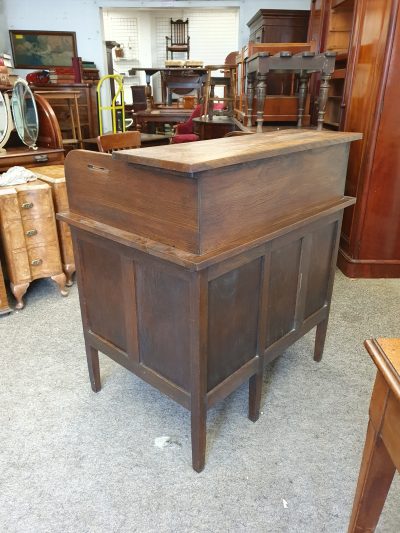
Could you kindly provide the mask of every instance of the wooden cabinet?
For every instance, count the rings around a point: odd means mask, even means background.
[[[86,83],[79,84],[63,84],[40,86],[31,86],[32,91],[50,91],[54,92],[75,91],[79,91],[78,104],[80,123],[83,138],[91,138],[99,136],[96,84]],[[56,115],[62,131],[65,137],[72,136],[70,113],[67,102],[60,101],[52,104],[52,106]]]
[[[309,21],[310,11],[306,10],[284,10],[262,9],[257,12],[247,24],[250,30],[250,34],[249,41],[257,43],[272,43],[281,42],[285,43],[292,42],[306,42]]]
[[[70,224],[73,238],[88,366],[93,391],[101,390],[98,349],[191,411],[193,468],[201,472],[205,462],[207,409],[226,397],[244,382],[249,382],[249,418],[255,422],[259,415],[264,362],[272,360],[313,327],[317,326],[314,358],[321,359],[327,326],[343,209],[355,200],[343,196],[349,145],[360,134],[290,130],[277,133],[217,139],[195,143],[116,152],[112,155],[74,150],[66,158],[66,178],[70,212],[58,217]]]
[[[62,295],[67,295],[65,288],[66,279],[62,270],[51,190],[47,184],[34,181],[23,185],[0,188],[0,225],[2,244],[12,291],[17,301],[16,309],[20,309],[24,307],[23,297],[31,281],[39,278],[50,277],[58,284]]]
[[[320,45],[322,49],[336,47],[340,53],[331,95],[331,115],[335,128],[346,131],[361,131],[364,137],[351,147],[346,185],[347,194],[358,197],[355,206],[345,211],[339,255],[339,265],[344,273],[352,277],[400,277],[400,162],[397,149],[400,144],[400,128],[396,110],[400,99],[399,66],[400,56],[400,17],[398,0],[360,0],[356,2],[349,0],[332,0],[321,6],[315,1],[313,6],[321,7],[323,13],[317,9],[317,20],[323,18]],[[317,34],[312,11],[310,28]]]
[[[56,213],[61,212],[68,211],[68,200],[65,181],[64,169],[64,165],[51,165],[43,167],[35,168],[35,172],[40,180],[46,183],[51,187],[53,202]],[[63,270],[66,276],[67,281],[66,286],[72,286],[72,277],[75,272],[75,263],[72,245],[71,233],[68,225],[64,221],[56,220]]]

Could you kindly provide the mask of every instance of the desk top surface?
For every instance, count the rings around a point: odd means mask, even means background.
[[[400,402],[400,338],[378,338],[365,341],[365,345],[368,352],[379,370],[384,377],[392,391]]]
[[[124,162],[170,170],[181,173],[189,174],[282,155],[354,141],[362,138],[361,133],[306,130],[300,130],[293,129],[283,131],[209,140],[192,143],[180,144],[114,152],[113,158]]]

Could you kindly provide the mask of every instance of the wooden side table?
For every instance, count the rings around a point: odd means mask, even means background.
[[[365,345],[378,370],[372,394],[369,415],[369,422],[356,492],[349,528],[349,533],[373,532],[376,527],[388,493],[395,471],[400,469],[400,338],[392,339],[380,338],[366,341]]]
[[[53,101],[63,101],[67,103],[69,116],[71,123],[72,138],[63,139],[63,145],[72,145],[77,144],[79,148],[83,148],[81,127],[79,111],[78,100],[80,96],[80,91],[65,90],[63,91],[35,91],[35,94],[39,94],[50,102]]]

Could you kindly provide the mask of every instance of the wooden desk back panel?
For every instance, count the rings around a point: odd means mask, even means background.
[[[198,148],[173,146],[121,151],[112,155],[75,151],[68,155],[67,186],[71,212],[84,215],[100,222],[197,254],[202,254],[243,240],[259,237],[275,225],[302,212],[340,199],[343,195],[349,143],[336,144],[336,133],[303,132],[289,132],[276,135],[265,134],[250,136],[244,143],[243,138],[220,139],[189,144],[202,145]],[[296,145],[297,151],[288,158],[283,154],[289,145]],[[348,134],[350,139],[358,134]],[[124,165],[124,160],[133,164]]]

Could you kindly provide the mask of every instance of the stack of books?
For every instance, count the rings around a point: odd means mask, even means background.
[[[12,57],[8,54],[4,53],[0,53],[0,85],[7,87],[11,87],[14,83],[18,77],[14,72],[13,62],[12,61]]]
[[[82,64],[82,80],[85,81],[98,81],[100,78],[99,74],[99,70],[96,67],[95,63],[92,61],[84,61],[83,59]]]
[[[75,77],[73,67],[54,67],[49,70],[49,78],[51,84],[70,84],[75,83]]]

